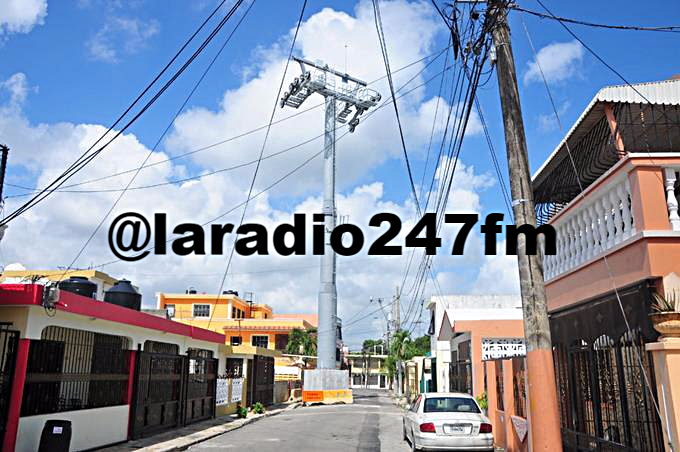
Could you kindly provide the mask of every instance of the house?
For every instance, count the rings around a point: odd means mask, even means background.
[[[243,344],[277,351],[276,364],[276,375],[279,380],[301,379],[302,367],[298,356],[283,356],[286,351],[290,332],[296,329],[314,332],[318,324],[317,314],[279,314],[274,312],[271,306],[245,300],[235,291],[224,291],[222,295],[198,293],[195,289],[183,294],[157,293],[157,308],[166,310],[169,316],[175,321],[215,331],[225,335],[227,343],[233,346]],[[337,342],[337,355],[338,367],[341,363],[341,323],[338,319]],[[304,357],[308,363],[314,361],[312,357]]]
[[[590,443],[613,450],[669,450],[669,440],[677,450],[680,440],[680,340],[659,338],[649,317],[655,296],[673,294],[680,286],[680,219],[678,212],[678,196],[680,189],[680,80],[673,79],[629,86],[606,86],[597,93],[557,147],[533,176],[533,189],[538,222],[552,225],[556,232],[556,255],[545,255],[543,267],[553,346],[563,441],[566,448],[579,448]]]
[[[262,349],[233,352],[222,334],[185,325],[125,307],[40,284],[0,284],[0,381],[12,381],[11,386],[2,386],[0,405],[4,409],[0,418],[0,439],[3,451],[36,451],[46,421],[69,421],[72,432],[70,450],[91,449],[169,430],[235,410],[236,403],[248,397],[264,397],[273,392],[273,357],[268,367],[253,364],[249,354],[258,355],[264,353]],[[240,373],[235,375],[228,367],[239,367]],[[255,387],[260,393],[247,390]]]
[[[111,288],[118,280],[105,273],[98,270],[90,269],[50,270],[39,270],[25,269],[21,266],[16,264],[10,264],[5,268],[0,276],[0,283],[5,284],[10,284],[14,283],[21,284],[29,282],[44,284],[49,281],[58,282],[73,277],[87,278],[88,281],[97,285],[96,299],[103,300],[105,291]]]
[[[479,400],[485,399],[488,405],[487,414],[492,423],[496,445],[510,452],[527,450],[526,431],[526,402],[524,382],[524,339],[522,304],[519,295],[450,295],[432,297],[426,306],[431,312],[432,351],[435,362],[430,364],[435,374],[431,377],[436,381],[436,392],[462,392],[472,394]],[[413,380],[418,373],[414,365]]]
[[[388,375],[384,365],[388,355],[375,353],[363,352],[349,352],[346,357],[350,371],[350,388],[360,388],[383,389],[388,387]]]

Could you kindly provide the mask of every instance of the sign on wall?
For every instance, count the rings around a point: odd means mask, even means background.
[[[232,403],[240,402],[242,400],[243,382],[243,378],[234,378],[232,381],[231,404]]]
[[[225,378],[218,378],[216,384],[216,406],[225,405],[229,403],[229,379]]]
[[[504,359],[526,355],[526,348],[523,338],[482,338],[482,360],[485,361],[499,359]]]

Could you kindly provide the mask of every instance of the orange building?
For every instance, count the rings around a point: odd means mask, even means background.
[[[265,304],[253,303],[245,300],[232,291],[226,291],[221,295],[197,293],[191,290],[184,294],[158,293],[158,309],[165,309],[173,320],[183,323],[215,331],[225,335],[228,344],[233,345],[245,344],[285,352],[289,334],[294,329],[310,330],[317,327],[317,316],[312,314],[274,314],[273,309]]]
[[[599,91],[558,146],[532,178],[538,222],[552,225],[556,232],[556,254],[544,256],[544,275],[554,354],[563,443],[568,450],[592,446],[609,450],[677,450],[680,446],[680,338],[660,336],[652,319],[653,304],[659,295],[669,297],[680,290],[680,219],[677,202],[680,190],[680,79],[628,86],[608,86]]]

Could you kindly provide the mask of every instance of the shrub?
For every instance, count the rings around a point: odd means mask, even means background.
[[[488,408],[488,400],[486,391],[483,392],[483,393],[478,396],[475,397],[477,402],[482,409],[486,411]]]
[[[237,411],[236,413],[238,418],[246,418],[248,413],[248,411],[246,407],[243,407],[239,405],[237,407]]]
[[[252,411],[256,414],[262,414],[265,412],[265,408],[263,404],[259,402],[257,402],[251,407]]]

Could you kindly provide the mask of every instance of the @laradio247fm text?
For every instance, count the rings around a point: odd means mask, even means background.
[[[276,254],[284,256],[313,254],[324,255],[325,235],[325,214],[312,214],[311,250],[307,250],[307,214],[294,214],[292,223],[282,223],[272,229],[256,223],[246,223],[237,227],[232,223],[213,224],[180,223],[172,229],[173,236],[169,237],[166,213],[154,213],[153,225],[141,214],[134,212],[126,212],[115,218],[109,227],[108,238],[112,253],[121,260],[137,261],[151,254],[164,255],[170,252],[180,256],[213,254],[220,255],[225,253],[224,238],[236,233],[235,252],[242,256]],[[451,251],[451,255],[462,255],[467,237],[480,220],[477,214],[452,213],[439,217],[434,213],[425,213],[406,235],[403,247],[395,240],[402,230],[402,220],[394,213],[377,213],[371,217],[367,227],[379,229],[382,233],[370,243],[366,243],[364,234],[359,227],[351,223],[339,224],[330,231],[330,244],[336,253],[343,256],[355,255],[368,245],[367,255],[401,255],[404,248],[423,248],[427,254],[434,255],[443,244],[439,233],[446,234],[446,225],[459,225]],[[532,226],[527,224],[519,226],[499,224],[505,216],[500,213],[490,213],[479,227],[484,239],[485,255],[497,254],[497,237],[504,233],[506,245],[505,253],[509,255],[517,254],[518,245],[524,246],[527,254],[537,254],[539,237],[543,237],[544,254],[553,256],[556,252],[556,232],[551,225]]]

